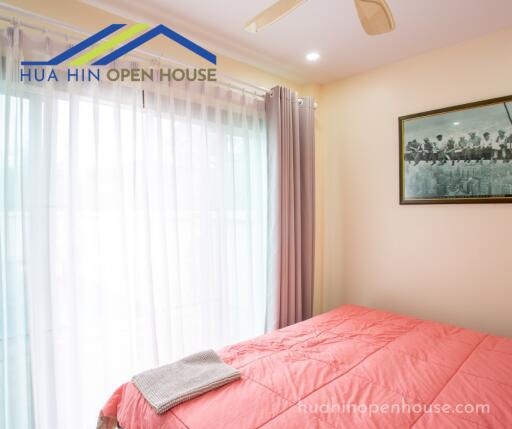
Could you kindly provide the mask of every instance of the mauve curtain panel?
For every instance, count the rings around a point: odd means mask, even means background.
[[[284,87],[275,87],[266,97],[265,109],[266,113],[269,163],[269,197],[279,210],[272,211],[269,220],[268,284],[270,288],[268,295],[267,317],[266,321],[268,330],[279,328],[302,321],[312,316],[314,273],[314,222],[315,218],[314,205],[315,162],[314,155],[315,144],[314,129],[314,100],[310,97],[298,99],[296,93]]]

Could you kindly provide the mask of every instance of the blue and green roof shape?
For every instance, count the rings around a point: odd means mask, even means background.
[[[149,24],[139,24],[132,25],[120,32],[117,31],[126,26],[123,24],[112,24],[58,55],[48,61],[22,61],[20,64],[30,66],[56,66],[84,51],[87,51],[69,62],[67,66],[84,66],[88,64],[95,66],[102,66],[107,65],[159,35],[163,35],[203,58],[213,64],[216,64],[216,55],[203,48],[190,40],[169,28],[161,24],[149,30]],[[115,33],[112,37],[93,47],[98,42]],[[131,40],[127,43],[122,45],[126,40]],[[131,39],[138,35],[135,39]]]

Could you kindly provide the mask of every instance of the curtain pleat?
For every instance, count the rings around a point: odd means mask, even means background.
[[[269,245],[268,284],[269,288],[266,321],[268,329],[281,328],[308,318],[312,316],[314,265],[314,101],[308,97],[298,100],[295,92],[283,87],[275,87],[266,98],[266,111],[269,152],[269,198],[278,208],[275,216],[271,211],[269,219]]]

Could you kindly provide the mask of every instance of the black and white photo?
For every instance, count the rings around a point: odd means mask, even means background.
[[[400,142],[400,200],[401,204],[512,202],[512,96],[495,99],[406,116],[399,119]]]

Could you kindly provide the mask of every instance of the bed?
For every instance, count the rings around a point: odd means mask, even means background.
[[[126,383],[117,390],[103,408],[104,427],[117,420],[122,429],[198,429],[204,428],[243,429],[263,428],[267,429],[392,428],[454,428],[512,428],[512,339],[494,336],[452,326],[353,305],[346,305],[308,320],[248,341],[227,347],[218,353],[225,362],[241,370],[241,379],[177,406],[159,417],[131,383]]]

